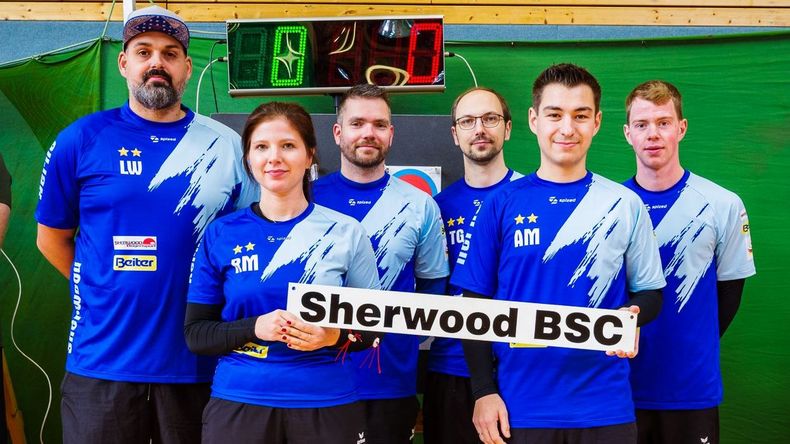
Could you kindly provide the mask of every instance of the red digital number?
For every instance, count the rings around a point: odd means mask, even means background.
[[[412,26],[410,37],[407,65],[407,71],[410,77],[407,84],[432,84],[439,73],[439,65],[442,58],[442,27],[440,23],[417,23]],[[433,38],[433,42],[432,48],[428,49],[420,46],[421,41],[431,38],[431,33]],[[430,64],[430,69],[429,74],[422,74],[426,65]],[[424,58],[430,58],[428,63],[423,63]],[[418,68],[421,73],[414,73]],[[415,61],[420,58],[419,62]]]

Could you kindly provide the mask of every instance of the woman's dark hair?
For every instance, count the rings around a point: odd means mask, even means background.
[[[251,135],[260,124],[279,118],[283,118],[297,131],[304,142],[308,153],[312,158],[314,164],[318,164],[317,143],[313,123],[309,114],[300,104],[284,102],[269,102],[259,105],[248,117],[242,133],[243,165],[248,175],[254,179],[248,160],[251,147]],[[303,179],[303,191],[306,199],[311,201],[311,187],[309,170],[306,170]]]

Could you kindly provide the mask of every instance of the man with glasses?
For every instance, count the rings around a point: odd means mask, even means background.
[[[624,308],[639,315],[638,326],[657,316],[661,306],[660,288],[666,285],[649,216],[637,195],[623,186],[586,170],[586,156],[601,122],[599,83],[588,71],[575,65],[561,64],[545,69],[534,82],[528,122],[540,148],[540,166],[536,172],[506,185],[485,200],[475,222],[476,229],[465,260],[456,262],[451,283],[463,289],[464,296],[502,300],[612,309]],[[636,428],[628,374],[629,363],[603,352],[553,347],[532,347],[516,344],[464,341],[465,357],[470,370],[473,395],[476,399],[473,420],[479,439],[485,443],[562,442],[572,444],[601,443],[636,443]],[[633,357],[635,353],[619,352],[618,357]]]
[[[482,87],[474,87],[464,92],[455,99],[451,112],[452,121],[451,132],[455,143],[460,149],[464,163],[464,177],[449,186],[435,197],[441,211],[449,252],[449,263],[452,271],[461,250],[470,242],[474,235],[475,217],[482,203],[490,193],[523,176],[506,167],[503,150],[505,141],[509,140],[512,124],[510,110],[504,98],[493,89]],[[472,422],[474,399],[471,392],[468,369],[466,365],[460,339],[435,338],[431,345],[428,361],[428,370],[423,409],[425,442],[429,444],[449,444],[478,443],[479,439]],[[462,289],[451,285],[447,294],[461,296]]]
[[[388,95],[379,86],[364,84],[349,89],[339,100],[337,122],[333,127],[334,138],[341,151],[341,170],[314,182],[315,202],[358,219],[369,234],[375,252],[383,290],[444,294],[448,270],[446,248],[438,206],[430,196],[405,182],[386,173],[384,161],[392,143],[394,132]],[[365,400],[367,429],[365,439],[367,444],[395,443],[402,444],[411,440],[419,406],[416,396],[417,363],[419,339],[414,335],[387,334],[378,347],[352,354],[357,370],[360,399]]]

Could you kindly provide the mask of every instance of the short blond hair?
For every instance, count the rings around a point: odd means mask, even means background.
[[[630,109],[634,99],[639,98],[651,102],[657,105],[662,105],[671,100],[673,103],[679,121],[683,119],[682,110],[682,98],[678,89],[671,83],[659,80],[650,80],[635,87],[628,95],[625,102],[626,108],[626,122],[629,122],[630,116]]]

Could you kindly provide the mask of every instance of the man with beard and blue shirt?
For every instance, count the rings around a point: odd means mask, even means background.
[[[475,87],[464,92],[456,98],[451,111],[453,140],[463,154],[464,168],[464,177],[447,187],[435,197],[443,218],[449,251],[449,262],[451,271],[459,257],[474,235],[475,217],[481,205],[489,194],[523,175],[508,168],[505,164],[503,149],[505,141],[509,140],[512,126],[511,114],[505,99],[491,88]],[[424,437],[427,444],[445,443],[449,444],[478,443],[479,439],[472,422],[474,403],[469,380],[469,374],[460,340],[445,338],[435,338],[431,344],[423,409],[424,427]],[[447,294],[461,296],[462,289],[451,285]]]
[[[388,96],[381,87],[366,84],[352,87],[339,100],[337,123],[333,127],[334,138],[341,150],[341,170],[314,182],[315,202],[360,220],[374,246],[382,290],[444,294],[448,269],[446,245],[439,208],[430,196],[405,182],[386,174],[384,161],[392,143],[394,133]],[[410,335],[390,334],[383,338],[379,347],[352,354],[360,384],[359,397],[366,402],[367,444],[404,443],[411,440],[419,406],[416,396],[417,364],[419,337]]]
[[[635,192],[585,169],[587,153],[601,122],[600,85],[586,69],[570,64],[558,64],[545,69],[534,82],[528,122],[540,148],[540,166],[536,172],[504,186],[484,201],[475,222],[475,231],[465,260],[456,262],[451,284],[464,289],[464,297],[611,309],[626,309],[639,315],[638,326],[656,317],[661,305],[660,289],[665,285],[656,243],[647,212]],[[636,432],[628,362],[603,352],[555,347],[529,347],[517,344],[464,341],[465,357],[470,370],[475,405],[473,421],[481,442],[494,443],[562,442],[571,444],[636,442]],[[616,351],[618,357],[633,357],[635,352]]]
[[[191,443],[200,442],[202,408],[208,400],[215,359],[196,356],[187,349],[183,329],[189,273],[194,253],[208,223],[218,216],[256,200],[257,188],[250,186],[242,165],[240,139],[234,131],[212,120],[196,114],[181,104],[182,93],[192,72],[192,62],[187,54],[190,32],[181,18],[169,11],[154,5],[129,14],[123,29],[123,49],[117,58],[120,72],[127,82],[130,100],[122,107],[87,115],[60,132],[45,158],[36,218],[38,222],[37,245],[47,260],[69,280],[73,309],[68,333],[66,372],[62,386],[63,441],[67,443],[138,443],[142,442]]]
[[[682,98],[677,88],[668,82],[653,80],[638,85],[626,98],[627,123],[623,126],[625,137],[636,153],[636,175],[624,184],[642,197],[654,226],[667,282],[664,308],[656,321],[643,328],[641,354],[631,362],[631,375],[640,444],[719,443],[719,421],[718,406],[722,400],[722,380],[719,362],[719,340],[735,316],[740,303],[745,279],[755,274],[748,217],[741,199],[735,194],[683,168],[679,160],[679,144],[686,134],[688,124],[682,113]]]

